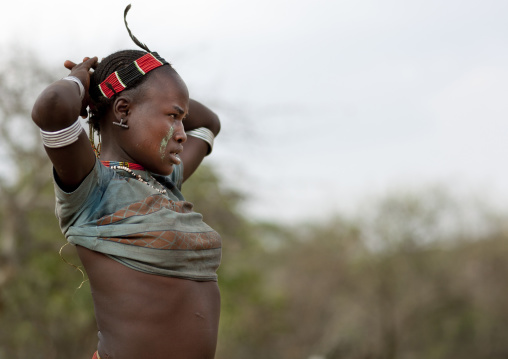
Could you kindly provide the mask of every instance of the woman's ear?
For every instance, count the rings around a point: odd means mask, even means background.
[[[120,96],[114,101],[113,106],[113,111],[116,119],[118,119],[125,118],[128,114],[130,109],[131,103],[132,102],[130,98],[126,96]]]

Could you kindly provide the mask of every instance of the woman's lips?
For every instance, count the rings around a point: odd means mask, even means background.
[[[177,153],[173,152],[169,154],[170,163],[171,162],[176,165],[179,165],[181,163],[181,159],[179,157]]]

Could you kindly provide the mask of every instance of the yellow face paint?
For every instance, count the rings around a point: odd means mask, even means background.
[[[169,142],[173,136],[174,132],[174,127],[172,126],[166,135],[161,141],[159,152],[160,152],[161,160],[165,160],[164,159],[166,155],[166,149]]]

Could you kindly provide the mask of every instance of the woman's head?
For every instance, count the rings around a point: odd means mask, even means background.
[[[187,116],[189,104],[189,94],[185,83],[171,66],[167,65],[156,67],[143,75],[139,74],[130,76],[130,70],[124,70],[136,60],[148,54],[143,51],[129,50],[115,53],[104,59],[96,68],[90,80],[91,112],[90,121],[96,130],[100,130],[102,137],[101,159],[134,162],[142,165],[151,172],[166,175],[172,172],[173,165],[180,163],[177,155],[182,150],[186,137],[182,121]],[[124,82],[128,86],[124,87],[123,74],[127,74],[127,78],[136,80]],[[137,61],[141,69],[148,70],[143,61]],[[119,71],[117,83],[115,76],[109,77],[114,72]],[[107,84],[106,89],[103,85],[99,91],[99,84]],[[115,126],[120,123],[127,124],[123,127]],[[132,72],[138,72],[136,67]]]
[[[103,119],[118,95],[111,84],[106,81],[110,75],[118,71],[125,70],[133,67],[134,61],[138,60],[149,53],[139,50],[123,50],[114,53],[103,59],[97,66],[91,77],[90,86],[90,121],[96,131],[100,132],[100,121]],[[136,97],[141,94],[143,85],[152,74],[152,70],[144,75],[138,73],[135,77],[121,93],[124,94],[128,93],[132,97]],[[161,66],[161,69],[155,69],[158,71],[165,71],[178,76],[170,64],[161,59],[166,66]],[[113,92],[111,97],[107,97],[98,89],[101,83]]]

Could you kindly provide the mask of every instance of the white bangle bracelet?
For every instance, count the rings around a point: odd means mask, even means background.
[[[73,143],[77,141],[83,129],[79,119],[70,126],[61,130],[51,132],[47,131],[40,130],[43,142],[44,145],[49,148],[57,148],[64,147]]]
[[[185,132],[187,136],[191,136],[197,138],[198,138],[208,143],[209,147],[209,149],[207,153],[207,155],[211,153],[213,148],[214,140],[215,137],[212,131],[205,127],[201,127],[196,129]]]
[[[72,81],[78,84],[79,90],[79,94],[81,102],[82,101],[84,97],[85,93],[85,90],[83,85],[81,81],[77,77],[73,76],[68,76],[61,79],[63,80]]]

